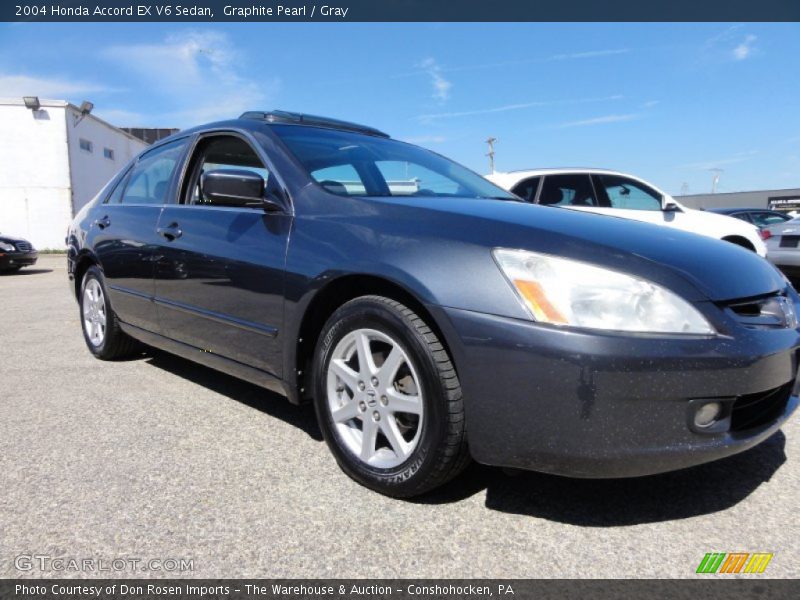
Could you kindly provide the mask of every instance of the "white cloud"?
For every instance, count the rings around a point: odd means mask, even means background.
[[[549,57],[549,60],[570,60],[610,56],[628,53],[631,49],[623,48],[621,49],[611,49],[590,51],[573,53],[559,54]]]
[[[104,93],[116,91],[104,85],[87,81],[79,81],[57,77],[52,78],[13,74],[0,74],[0,88],[3,97],[10,97],[34,95],[41,98],[56,99],[68,99],[74,101],[79,97],[95,93]]]
[[[754,55],[758,51],[754,44],[758,39],[756,35],[750,34],[742,35],[743,24],[737,24],[729,27],[708,39],[703,46],[704,51],[713,56],[722,57],[727,60],[734,60],[739,61],[744,60]]]
[[[754,44],[757,39],[757,36],[748,34],[741,43],[732,50],[733,56],[736,60],[743,60],[751,56],[754,50]]]
[[[448,140],[445,136],[437,135],[422,135],[420,136],[414,136],[402,138],[402,140],[408,143],[417,144],[434,144],[443,143]]]
[[[641,115],[636,113],[632,113],[628,114],[621,114],[607,115],[593,118],[562,123],[554,127],[558,128],[565,128],[589,126],[595,125],[629,121],[641,118]]]
[[[546,101],[537,101],[504,105],[487,108],[453,112],[437,113],[421,115],[415,118],[422,122],[428,123],[438,119],[446,119],[480,115],[504,112],[539,107],[558,105],[611,101],[623,99],[623,95],[615,95],[606,97],[578,99],[572,100]]]
[[[716,160],[704,161],[679,165],[678,168],[681,168],[697,170],[708,170],[717,168],[723,165],[734,164],[744,162],[751,159],[754,156],[758,154],[758,150],[751,150],[749,151],[736,153],[732,156]]]
[[[659,104],[661,102],[658,100],[652,100],[645,102],[642,106],[645,108],[651,108]]]
[[[139,86],[165,108],[152,114],[138,116],[147,118],[149,126],[182,127],[207,121],[235,117],[244,111],[264,108],[264,103],[280,86],[279,79],[255,80],[240,73],[241,58],[226,34],[213,31],[191,31],[169,36],[159,43],[141,44],[125,44],[110,47],[103,52],[103,57],[117,65],[119,69],[133,73],[138,79]],[[124,107],[109,107],[107,114],[116,111],[122,115],[129,111]]]
[[[433,58],[426,58],[420,65],[425,72],[430,76],[433,89],[433,98],[439,102],[443,103],[449,99],[452,86],[451,82],[441,75],[442,69]]]

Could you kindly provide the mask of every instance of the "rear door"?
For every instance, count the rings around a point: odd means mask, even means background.
[[[153,275],[153,256],[160,239],[156,234],[156,227],[163,207],[174,193],[177,168],[181,162],[189,141],[184,138],[157,147],[143,154],[95,212],[99,216],[92,226],[92,246],[103,270],[110,301],[120,319],[129,324],[155,332],[159,331],[158,317],[152,302],[154,292]]]
[[[263,205],[219,206],[205,196],[200,184],[202,173],[217,169],[253,170],[267,180],[272,175],[264,159],[245,136],[235,133],[215,133],[201,137],[193,150],[182,187],[180,203],[165,207],[157,225],[163,236],[159,238],[155,276],[156,303],[165,335],[187,344],[281,376],[281,356],[279,336],[283,320],[284,264],[289,233],[292,222],[291,215],[264,211]]]

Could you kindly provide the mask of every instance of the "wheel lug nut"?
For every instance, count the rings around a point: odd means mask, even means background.
[[[362,400],[358,405],[359,411],[364,412],[366,409],[366,405]]]
[[[380,421],[380,415],[378,411],[374,411],[373,414],[373,419],[376,421]]]
[[[385,396],[381,396],[380,401],[383,406],[387,406],[388,404],[388,398]]]
[[[377,386],[379,385],[379,381],[376,376],[375,378],[374,375],[371,379],[371,382],[373,386]]]
[[[363,381],[359,381],[358,384],[358,386],[359,390],[363,391],[365,389],[365,385]]]

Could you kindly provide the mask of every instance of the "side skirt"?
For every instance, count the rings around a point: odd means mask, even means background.
[[[120,325],[123,331],[132,337],[146,344],[187,359],[205,366],[260,386],[287,397],[294,404],[298,404],[297,395],[292,393],[283,381],[277,377],[267,372],[195,347],[120,321]]]

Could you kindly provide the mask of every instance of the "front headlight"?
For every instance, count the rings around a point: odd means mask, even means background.
[[[0,242],[0,250],[8,252],[12,252],[16,250],[15,246],[11,244],[3,242]]]
[[[649,281],[608,269],[581,262],[523,250],[495,249],[493,255],[505,276],[535,320],[555,325],[618,331],[707,335],[716,333],[714,329],[703,316],[689,303],[670,291]]]

